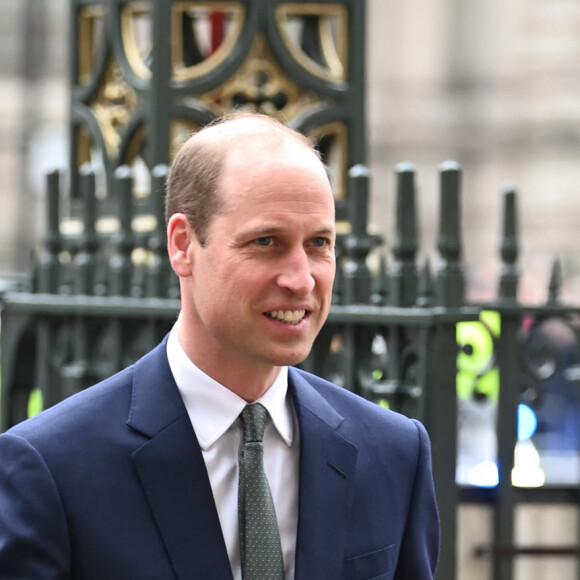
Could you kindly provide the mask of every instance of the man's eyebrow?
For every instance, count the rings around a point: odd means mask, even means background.
[[[260,237],[272,234],[283,232],[286,228],[276,225],[271,225],[265,224],[255,228],[250,228],[241,232],[240,233],[240,237]]]
[[[330,226],[319,229],[315,234],[318,235],[333,235],[333,237],[336,233],[336,228],[333,226]]]
[[[271,225],[265,224],[258,227],[253,228],[240,232],[238,237],[242,238],[263,237],[283,233],[289,230],[287,227],[273,224]],[[315,236],[326,235],[335,236],[336,232],[334,225],[332,226],[324,226],[312,232],[311,236]]]

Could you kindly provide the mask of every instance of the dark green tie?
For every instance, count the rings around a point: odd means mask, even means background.
[[[241,561],[243,580],[284,580],[284,565],[275,509],[263,464],[263,445],[262,440],[268,412],[261,404],[255,403],[245,407],[240,416],[243,424],[244,439],[239,463],[239,498],[238,502]]]

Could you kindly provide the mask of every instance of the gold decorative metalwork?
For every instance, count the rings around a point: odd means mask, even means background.
[[[230,3],[192,2],[175,2],[172,7],[171,41],[172,45],[172,78],[179,81],[187,81],[198,78],[219,67],[231,52],[240,37],[245,17],[245,9],[242,4],[235,2]],[[199,23],[206,22],[211,12],[220,12],[227,18],[227,29],[223,40],[217,49],[204,57],[199,63],[189,66],[184,62],[185,40],[183,34],[183,21],[186,16],[190,16]]]
[[[117,63],[111,61],[108,65],[103,84],[99,89],[96,98],[90,106],[101,128],[108,153],[111,157],[118,152],[121,137],[120,132],[121,128],[127,125],[133,112],[136,108],[138,101],[136,92],[126,81]]]
[[[120,16],[122,40],[126,57],[129,64],[137,76],[147,80],[151,78],[151,71],[147,62],[151,54],[152,44],[150,28],[151,24],[151,2],[136,2],[123,5]]]
[[[321,98],[313,92],[305,91],[292,82],[276,62],[272,55],[264,36],[258,35],[245,61],[238,70],[235,76],[213,91],[200,96],[199,100],[203,103],[216,115],[220,115],[240,106],[254,110],[258,110],[270,116],[286,121],[293,118],[310,106],[324,102]]]
[[[347,129],[344,123],[338,121],[316,127],[307,133],[307,137],[315,143],[320,142],[323,138],[332,137],[333,142],[329,151],[327,152],[325,162],[329,170],[334,196],[336,200],[344,200],[346,196],[347,154],[348,140]]]
[[[104,19],[105,11],[102,6],[95,5],[82,8],[79,12],[77,23],[78,43],[78,58],[77,79],[79,84],[87,84],[91,81],[95,59],[95,55],[98,50],[100,42],[104,42]]]
[[[323,4],[309,3],[305,4],[290,3],[277,5],[275,13],[277,25],[284,43],[295,60],[307,71],[314,76],[333,82],[346,80],[348,71],[348,12],[345,6],[340,4]],[[323,66],[315,61],[302,50],[291,32],[292,28],[290,24],[292,20],[299,19],[306,17],[318,17],[318,30],[322,53],[326,66]]]
[[[123,161],[124,164],[131,165],[138,156],[141,155],[144,141],[145,139],[145,126],[141,125],[135,132],[128,146],[127,146]]]

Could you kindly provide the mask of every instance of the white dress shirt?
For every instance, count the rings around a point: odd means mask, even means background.
[[[170,334],[167,346],[168,361],[200,445],[205,462],[233,574],[234,580],[241,580],[238,521],[238,459],[242,436],[241,422],[238,417],[246,404],[244,400],[200,370],[187,356],[178,342],[177,322]],[[286,580],[294,580],[296,538],[298,513],[299,432],[291,398],[287,396],[288,368],[284,366],[274,382],[259,401],[269,412],[271,419],[266,426],[264,437],[264,463],[277,515],[283,554]]]

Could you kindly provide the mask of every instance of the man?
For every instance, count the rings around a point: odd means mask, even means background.
[[[364,579],[425,580],[433,578],[438,553],[439,525],[432,480],[428,437],[419,423],[383,409],[321,379],[291,367],[305,358],[329,311],[335,266],[334,202],[327,175],[316,152],[305,138],[267,117],[243,114],[201,130],[182,147],[173,164],[167,187],[168,256],[180,280],[182,308],[172,333],[155,349],[126,370],[0,435],[0,579],[129,580],[279,578],[306,580]],[[275,506],[274,533],[258,530],[274,547],[282,569],[277,577],[268,571],[250,576],[248,560],[255,558],[238,517],[251,482],[244,480],[245,491],[238,491],[239,452],[243,437],[239,414],[248,406],[267,409],[263,450],[269,500]]]

